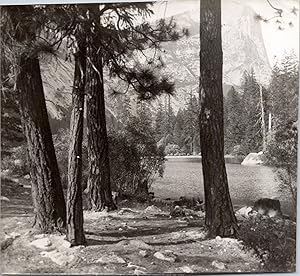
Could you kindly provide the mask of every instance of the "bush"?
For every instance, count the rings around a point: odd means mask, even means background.
[[[1,170],[3,171],[8,170],[10,174],[12,174],[18,176],[23,176],[29,173],[29,169],[27,163],[27,145],[23,145],[16,148],[14,148],[12,153],[2,158],[1,166]]]
[[[113,131],[109,133],[109,148],[110,156],[111,176],[113,189],[117,190],[123,194],[132,195],[139,197],[144,197],[148,196],[148,190],[155,178],[163,175],[164,167],[164,156],[163,149],[157,146],[151,125],[145,123],[141,118],[136,117],[132,117],[122,131]]]
[[[149,188],[156,176],[162,176],[164,168],[164,155],[162,150],[158,148],[152,134],[144,129],[136,123],[128,123],[128,126],[121,131],[111,131],[108,133],[109,147],[109,154],[111,174],[111,180],[112,190],[126,195],[137,196],[137,193],[144,193],[145,197]],[[69,134],[68,130],[62,130],[53,136],[56,154],[61,176],[63,187],[67,189],[68,175],[68,158]],[[88,173],[87,139],[83,140],[83,177],[82,184],[84,190],[87,183]]]
[[[283,220],[266,217],[256,216],[258,217],[252,217],[247,220],[243,221],[240,225],[238,236],[246,247],[254,249],[255,252],[262,261],[267,272],[291,272],[295,271],[296,257],[296,224],[288,220]]]
[[[281,126],[273,136],[270,142],[269,142],[266,154],[266,159],[268,164],[275,167],[275,172],[280,182],[280,187],[282,191],[288,191],[290,194],[292,199],[294,210],[294,219],[296,218],[297,198],[297,138],[297,129],[291,124],[286,124],[285,126]]]

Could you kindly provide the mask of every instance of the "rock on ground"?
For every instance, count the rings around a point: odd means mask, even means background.
[[[52,244],[49,238],[47,237],[45,238],[43,238],[35,240],[30,243],[31,245],[41,249],[45,249],[49,248]]]
[[[218,269],[223,270],[226,268],[225,264],[222,262],[216,261],[216,260],[212,262],[212,266],[213,266]]]
[[[144,210],[144,213],[153,215],[162,213],[162,210],[159,208],[153,205],[149,206]]]
[[[158,259],[174,263],[176,260],[176,256],[172,254],[168,254],[168,255],[164,253],[160,252],[156,252],[155,254],[154,252],[154,257]],[[172,252],[168,252],[166,253],[170,253]]]
[[[127,262],[122,258],[114,254],[108,254],[110,255],[105,255],[100,258],[97,261],[96,259],[96,263],[114,263],[123,264]]]
[[[40,253],[42,257],[46,257],[50,258],[53,262],[61,266],[65,266],[71,263],[75,258],[76,257],[72,254],[67,254],[63,252],[61,252],[57,250],[53,250],[51,251],[43,251]]]

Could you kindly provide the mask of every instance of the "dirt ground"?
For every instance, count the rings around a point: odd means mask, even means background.
[[[195,216],[181,217],[170,217],[169,212],[153,205],[149,206],[142,205],[131,208],[122,208],[113,212],[97,212],[84,211],[84,225],[86,236],[87,246],[70,247],[63,234],[49,235],[41,234],[32,228],[33,219],[30,195],[30,191],[23,180],[20,188],[19,182],[4,180],[2,187],[1,214],[1,257],[1,273],[71,273],[130,274],[161,273],[193,273],[264,272],[263,264],[253,251],[246,248],[241,241],[236,239],[224,238],[207,239],[204,224],[204,213],[200,211]]]

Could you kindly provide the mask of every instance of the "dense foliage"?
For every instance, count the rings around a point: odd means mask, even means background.
[[[294,213],[296,216],[297,168],[297,149],[298,133],[297,129],[298,121],[298,100],[299,80],[298,61],[294,54],[285,57],[280,63],[275,65],[270,85],[271,103],[271,107],[273,118],[272,132],[270,134],[266,157],[269,164],[276,167],[275,171],[280,181],[282,190],[289,192],[291,194],[294,206]]]
[[[198,114],[199,110],[199,106],[198,99],[194,94],[190,94],[185,104],[185,108],[179,110],[175,116],[169,97],[164,103],[160,102],[158,108],[155,118],[155,128],[156,140],[161,146],[165,148],[165,154],[170,155],[184,155],[199,154],[200,150],[199,125]]]

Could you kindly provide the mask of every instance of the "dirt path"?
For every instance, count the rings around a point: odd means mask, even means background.
[[[64,272],[75,273],[127,273],[142,274],[146,273],[219,272],[257,272],[262,270],[259,260],[254,256],[253,252],[245,251],[241,243],[234,239],[226,239],[218,238],[211,240],[205,239],[204,218],[188,219],[181,219],[171,218],[164,212],[152,206],[142,210],[124,208],[117,212],[105,213],[84,212],[87,247],[82,246],[70,248],[63,235],[38,235],[31,228],[32,217],[7,217],[2,219],[3,230],[5,235],[1,237],[1,240],[12,238],[12,242],[8,247],[1,251],[2,259],[2,272],[9,273],[60,273]]]
[[[207,239],[204,224],[204,213],[200,211],[195,215],[183,217],[171,217],[167,208],[160,209],[155,206],[132,204],[130,209],[127,205],[115,212],[94,212],[84,211],[84,224],[87,246],[82,246],[70,248],[70,244],[64,240],[65,236],[61,234],[53,235],[41,235],[32,228],[33,216],[29,182],[25,179],[14,180],[2,179],[1,220],[2,231],[0,236],[2,268],[0,272],[7,273],[98,273],[109,274],[182,273],[213,273],[246,272],[253,273],[266,271],[261,260],[256,255],[253,250],[246,249],[242,242],[235,239],[223,238]],[[265,242],[274,241],[273,234],[278,232],[267,220],[244,220],[242,228],[248,239],[251,238],[257,241],[266,233]],[[292,239],[295,231],[294,226],[290,228],[284,227],[279,231],[290,229]],[[273,222],[277,228],[278,223]]]

